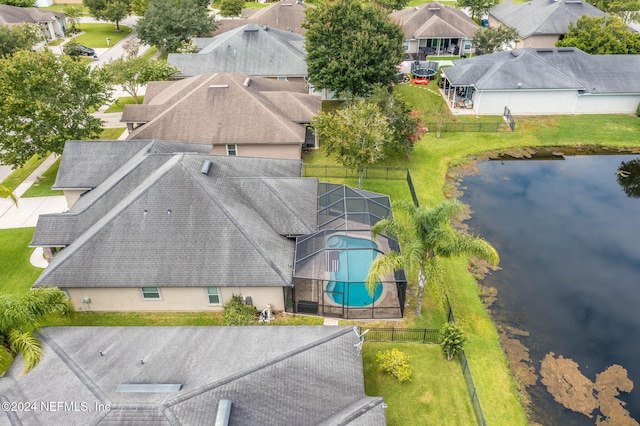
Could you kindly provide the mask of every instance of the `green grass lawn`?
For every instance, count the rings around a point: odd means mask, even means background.
[[[43,270],[31,265],[29,260],[30,256],[34,249],[28,247],[34,233],[35,228],[20,228],[18,229],[4,229],[0,230],[0,293],[14,295],[22,294],[29,290],[32,285]]]
[[[100,140],[117,140],[122,134],[126,129],[127,128],[105,128],[97,139]]]
[[[55,191],[50,188],[54,184],[60,163],[60,159],[59,157],[46,172],[42,175],[40,180],[32,185],[22,197],[22,198],[29,197],[36,197],[51,196],[64,195],[62,191]]]
[[[81,3],[79,4],[65,4],[59,3],[61,4],[54,4],[50,6],[46,7],[42,7],[42,9],[44,9],[56,12],[64,12],[64,8],[71,6],[80,7],[82,10],[84,15],[89,15],[89,11],[88,8]]]
[[[109,106],[105,112],[106,113],[110,113],[123,112],[124,108],[124,105],[129,104],[134,104],[136,103],[133,97],[128,96],[126,97],[120,97]],[[138,96],[139,103],[142,103],[144,99],[144,96]]]
[[[14,191],[45,159],[44,157],[40,157],[36,155],[30,159],[21,167],[14,169],[0,184],[2,186],[4,186]]]
[[[386,413],[388,426],[401,425],[472,425],[476,423],[459,363],[455,360],[447,361],[439,345],[429,344],[399,344],[366,342],[363,347],[362,355],[365,378],[365,391],[367,395],[374,396],[382,395],[387,405]],[[394,377],[378,370],[375,356],[378,351],[385,351],[395,347],[407,355],[412,369],[412,377],[410,381],[401,383]]]
[[[85,33],[71,39],[74,41],[85,46],[95,48],[105,48],[109,47],[106,40],[108,38],[111,40],[110,45],[115,44],[131,32],[131,28],[126,26],[120,25],[120,32],[115,32],[115,24],[111,23],[85,23],[76,25]]]

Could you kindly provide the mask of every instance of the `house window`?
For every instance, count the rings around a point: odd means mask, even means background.
[[[221,304],[220,296],[218,287],[207,287],[207,291],[208,301],[209,304],[214,304],[218,305]]]
[[[406,51],[410,50],[409,49],[409,42],[407,41],[406,40],[403,44],[403,49]]]
[[[237,146],[234,144],[230,145],[227,145],[227,155],[232,156],[237,156]]]
[[[288,81],[288,77],[284,76],[278,76],[277,79],[278,80],[284,81]]]
[[[143,299],[148,300],[158,300],[162,297],[160,297],[160,292],[158,287],[143,287],[141,288]]]
[[[464,50],[467,51],[471,50],[471,48],[472,46],[470,41],[465,41],[464,46]]]

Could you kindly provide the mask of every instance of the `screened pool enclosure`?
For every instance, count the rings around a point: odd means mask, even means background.
[[[392,272],[382,278],[371,295],[363,283],[372,261],[380,254],[400,250],[396,241],[384,235],[374,237],[371,230],[374,224],[392,214],[389,196],[330,183],[318,183],[318,232],[296,238],[293,288],[287,290],[287,311],[354,319],[377,318],[402,318],[406,288],[406,280],[403,271]]]

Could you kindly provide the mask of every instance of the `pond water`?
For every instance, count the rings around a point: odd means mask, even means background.
[[[640,422],[640,199],[629,196],[640,188],[640,176],[629,176],[628,171],[618,172],[621,162],[638,165],[638,155],[567,156],[559,160],[484,161],[478,164],[480,174],[465,177],[460,187],[464,194],[460,200],[471,206],[472,217],[468,222],[471,232],[487,239],[499,250],[502,269],[488,275],[482,284],[498,289],[498,299],[490,308],[497,323],[524,331],[513,336],[529,348],[530,362],[537,376],[536,384],[527,388],[532,400],[533,420],[545,425],[594,425],[601,410],[620,409],[620,400],[633,419]],[[614,364],[624,367],[636,389],[613,396],[591,391],[583,399],[588,408],[579,413],[557,402],[541,380],[541,362],[550,352],[576,362],[579,372],[594,384],[598,375]],[[623,187],[618,181],[633,182]],[[622,424],[620,418],[611,424]]]

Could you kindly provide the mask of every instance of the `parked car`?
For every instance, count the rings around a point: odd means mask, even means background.
[[[67,54],[73,56],[95,56],[95,50],[86,46],[75,43],[70,43],[63,47],[63,51]]]

